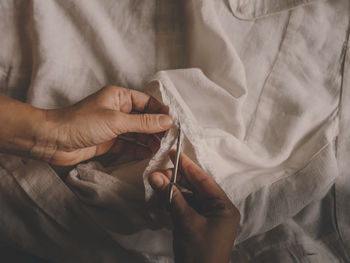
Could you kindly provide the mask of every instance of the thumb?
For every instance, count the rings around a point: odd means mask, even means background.
[[[164,114],[130,114],[119,112],[118,115],[118,124],[122,133],[132,132],[139,133],[144,133],[148,134],[157,133],[167,130],[173,126],[174,122],[172,118],[168,115]]]
[[[170,210],[172,218],[176,222],[187,222],[189,218],[193,216],[195,212],[192,207],[190,207],[179,189],[174,185],[173,191],[173,195],[172,202],[170,205]],[[168,204],[168,196],[170,184],[169,180],[163,173],[159,172],[154,172],[149,178],[149,182],[152,187],[159,197],[161,198],[162,202]]]

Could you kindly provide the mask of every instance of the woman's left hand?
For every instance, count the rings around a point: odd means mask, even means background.
[[[64,166],[74,165],[80,162],[108,152],[117,153],[128,151],[133,151],[137,158],[149,157],[154,151],[158,150],[160,139],[164,131],[172,127],[174,120],[167,114],[168,108],[149,95],[138,91],[114,86],[108,86],[89,96],[76,104],[66,108],[51,110],[42,110],[0,95],[0,122],[5,124],[0,130],[0,152],[27,156],[43,160],[55,165]],[[118,136],[127,133],[135,138],[145,146],[140,146],[118,140]]]
[[[173,126],[173,121],[171,117],[167,115],[167,107],[160,103],[152,97],[144,93],[137,91],[113,86],[109,86],[90,96],[76,104],[67,108],[47,112],[48,121],[54,123],[51,130],[55,136],[54,140],[57,142],[57,147],[50,157],[49,162],[56,165],[72,165],[91,158],[108,152],[119,153],[123,151],[133,151],[137,157],[148,157],[159,148],[161,133]],[[118,140],[118,136],[127,133],[137,140],[142,142],[146,147],[140,146],[120,140]]]

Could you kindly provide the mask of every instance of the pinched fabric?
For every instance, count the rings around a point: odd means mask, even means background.
[[[183,150],[219,183],[240,211],[242,218],[232,257],[233,262],[295,262],[343,262],[348,260],[350,211],[344,206],[349,200],[348,137],[345,132],[348,126],[347,97],[349,5],[347,0],[247,0],[134,1],[52,0],[15,1],[5,0],[0,3],[0,27],[4,37],[0,42],[0,92],[42,108],[55,108],[70,105],[110,83],[145,91],[169,107],[170,113],[184,131]],[[176,144],[177,127],[173,127],[163,138],[160,149],[152,159],[138,162],[105,165],[95,162],[80,164],[72,169],[66,178],[46,163],[1,154],[1,213],[8,215],[0,223],[2,243],[24,249],[39,256],[60,262],[112,262],[119,260],[126,262],[172,262],[171,226],[167,214],[160,210],[146,178],[152,171],[171,166],[166,153]],[[28,221],[19,220],[18,206],[27,211]]]

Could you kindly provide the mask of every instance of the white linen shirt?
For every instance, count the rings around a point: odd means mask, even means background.
[[[297,260],[301,262],[343,262],[349,260],[349,235],[350,211],[344,206],[349,200],[348,150],[350,141],[346,133],[349,121],[346,99],[348,95],[348,53],[349,3],[345,0],[290,1],[286,0],[252,0],[126,1],[40,0],[24,1],[2,0],[0,4],[0,92],[42,108],[55,108],[71,105],[108,84],[112,84],[147,91],[170,107],[170,113],[183,124],[185,137],[184,149],[199,165],[216,179],[243,215],[232,258],[233,262],[260,262],[264,259],[273,262]],[[124,235],[111,228],[108,211],[98,215],[95,208],[82,202],[47,163],[2,154],[0,158],[1,212],[0,236],[3,244],[19,247],[39,256],[58,262],[115,262],[118,258],[124,262],[171,262],[171,238],[169,230],[159,229],[163,224],[142,210],[144,222],[138,221],[132,227],[133,235]],[[175,133],[173,128],[164,139],[160,150],[152,160],[143,166],[145,183],[149,173],[166,163],[165,155],[174,143]],[[93,174],[113,175],[112,169],[92,164],[79,165],[70,173],[71,178],[83,170]],[[123,166],[133,179],[141,171]],[[147,199],[152,195],[146,183],[145,192]],[[318,216],[324,214],[330,219],[323,221]]]

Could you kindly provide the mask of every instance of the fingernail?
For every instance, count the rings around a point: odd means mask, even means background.
[[[163,186],[164,182],[163,178],[159,174],[155,173],[150,176],[150,182],[151,186],[155,188],[159,188]]]
[[[159,118],[159,123],[162,129],[166,129],[171,127],[173,124],[173,120],[170,116],[166,115],[161,115]]]

